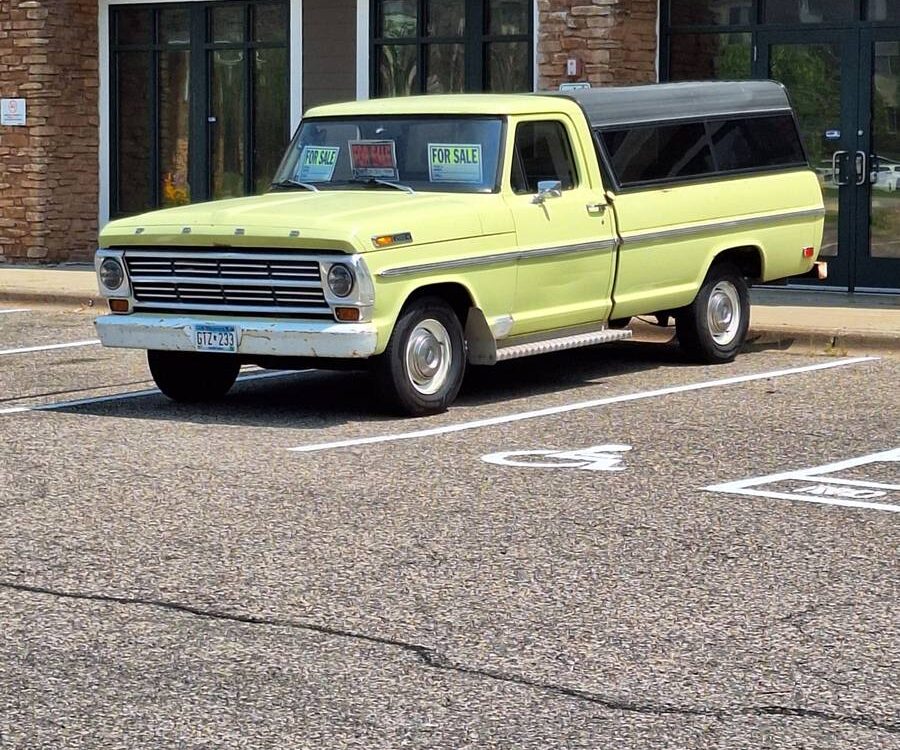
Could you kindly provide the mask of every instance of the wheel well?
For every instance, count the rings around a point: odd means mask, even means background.
[[[451,306],[463,326],[465,325],[469,309],[474,303],[468,290],[461,284],[448,282],[424,286],[417,289],[408,297],[404,304],[404,308],[422,297],[431,296],[440,297]]]
[[[759,281],[762,277],[762,255],[760,249],[754,246],[746,246],[742,247],[732,248],[719,253],[714,259],[713,264],[726,263],[730,263],[736,266],[746,278],[752,281]]]

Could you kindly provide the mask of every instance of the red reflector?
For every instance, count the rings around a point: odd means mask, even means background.
[[[814,257],[815,251],[814,247],[805,247],[802,252],[804,258],[810,258]]]

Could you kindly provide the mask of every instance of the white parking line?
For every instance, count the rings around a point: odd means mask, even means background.
[[[14,349],[0,350],[0,355],[9,355],[61,349],[96,345],[100,344],[100,339],[94,339],[67,343],[38,346],[19,348]]]
[[[0,410],[0,415],[16,414],[39,411],[50,411],[85,405],[137,398],[161,394],[158,389],[154,388],[106,396],[88,398],[25,406],[9,407]],[[243,382],[294,375],[305,372],[309,372],[311,370],[293,370],[289,371],[265,372],[239,376],[236,382]]]
[[[24,308],[20,308],[18,309],[4,309],[0,310],[0,314],[4,314],[21,313],[30,312],[30,309]]]
[[[287,449],[296,452],[314,452],[333,449],[429,437],[555,415],[609,405],[748,382],[848,366],[875,360],[879,357],[857,357],[831,361],[813,365],[728,378],[598,399],[461,423],[403,433],[383,435],[304,445]]]
[[[790,500],[893,512],[900,512],[900,505],[861,500],[865,497],[874,498],[900,499],[900,485],[856,479],[822,476],[879,462],[895,462],[900,473],[900,449],[894,449],[812,468],[778,473],[760,477],[705,487],[706,491],[748,496]],[[790,483],[801,484],[800,488],[795,491],[764,489],[754,489],[775,485],[784,485]],[[833,491],[829,491],[829,485],[836,487]]]

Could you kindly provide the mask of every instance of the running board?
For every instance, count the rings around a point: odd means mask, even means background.
[[[632,337],[632,331],[628,329],[606,329],[589,333],[555,338],[498,348],[496,352],[496,362],[528,356],[543,354],[628,339]]]

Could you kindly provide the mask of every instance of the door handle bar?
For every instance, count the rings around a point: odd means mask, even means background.
[[[839,157],[849,154],[849,151],[843,150],[838,150],[833,153],[832,162],[832,177],[835,185],[839,187],[849,185],[849,179],[845,181],[840,181],[840,168],[838,164]]]
[[[857,166],[862,168],[858,168],[856,184],[858,186],[864,185],[870,178],[868,167],[868,156],[866,152],[857,150],[856,155]]]

